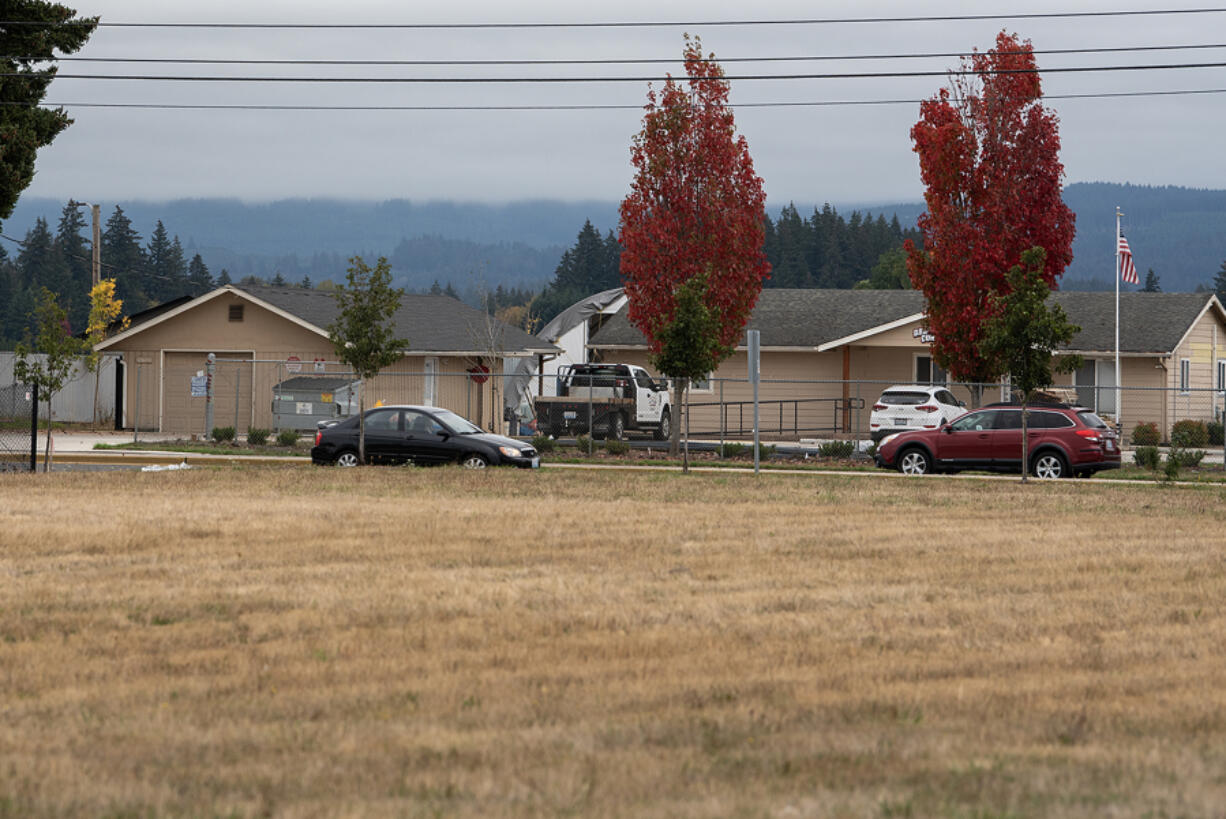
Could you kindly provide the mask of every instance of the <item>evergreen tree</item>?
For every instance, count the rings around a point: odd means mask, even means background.
[[[54,287],[47,285],[57,292],[60,304],[64,307],[72,327],[81,329],[87,323],[90,306],[89,294],[92,286],[92,250],[81,233],[87,226],[86,220],[78,207],[69,203],[63,209],[55,237],[55,245],[67,272],[67,280]]]
[[[275,287],[285,287],[287,283],[285,279],[279,271],[275,275],[270,284]]]
[[[154,302],[145,288],[146,262],[145,254],[141,246],[141,237],[132,227],[131,222],[120,207],[116,206],[113,213],[106,223],[102,238],[102,257],[116,280],[116,294],[130,311],[138,312],[152,306]]]
[[[1219,270],[1215,276],[1213,283],[1213,288],[1220,300],[1226,301],[1226,260],[1224,260]]]
[[[553,279],[533,305],[535,317],[547,322],[575,302],[593,294],[617,287],[621,284],[620,268],[621,246],[612,230],[603,238],[587,219],[578,234],[575,246],[565,251],[556,269]]]
[[[310,277],[307,275],[303,277],[303,278],[299,286],[303,289],[312,289],[313,287]]]
[[[28,186],[34,176],[36,151],[50,144],[72,121],[62,108],[47,108],[40,105],[57,70],[53,64],[59,55],[73,54],[82,47],[96,28],[98,18],[75,18],[75,11],[65,6],[41,0],[6,0],[0,8],[0,67],[0,163],[0,221],[10,216],[21,192]]]
[[[451,282],[449,281],[444,289],[443,294],[455,299],[459,300],[459,296],[457,292],[454,288]]]
[[[148,264],[145,285],[146,290],[157,303],[181,296],[190,291],[187,267],[182,247],[177,236],[172,241],[162,221],[158,220],[147,249]]]
[[[439,283],[438,279],[435,279],[429,291],[429,295],[441,295],[443,292],[443,290]]]
[[[212,277],[201,255],[197,252],[190,262],[188,270],[188,278],[192,295],[197,296],[207,292],[215,287]]]
[[[1161,292],[1161,288],[1159,284],[1160,277],[1155,274],[1152,268],[1149,268],[1146,276],[1144,285],[1141,289],[1141,292]]]
[[[223,268],[218,276],[217,283],[218,286],[225,286],[231,284],[232,280],[227,269]]]

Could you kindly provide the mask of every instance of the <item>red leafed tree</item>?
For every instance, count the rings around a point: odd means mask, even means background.
[[[907,241],[908,269],[913,285],[924,292],[927,302],[927,327],[934,337],[933,358],[959,381],[992,382],[1003,375],[978,354],[978,343],[992,310],[990,295],[1008,293],[1006,274],[1029,248],[1042,247],[1046,252],[1045,280],[1052,289],[1072,258],[1074,215],[1060,197],[1063,167],[1059,160],[1058,116],[1043,105],[1040,79],[1030,42],[1001,31],[992,50],[973,53],[952,77],[950,86],[921,104],[921,117],[910,133],[919,158],[927,210],[919,219],[924,248]]]
[[[763,252],[765,195],[762,180],[755,173],[745,137],[736,135],[733,113],[728,104],[729,85],[713,54],[703,58],[700,40],[687,38],[684,58],[688,81],[677,82],[670,76],[659,94],[650,88],[642,130],[634,139],[631,159],[637,175],[620,209],[621,272],[629,302],[628,318],[646,336],[653,355],[661,351],[661,332],[673,323],[680,286],[698,276],[706,275],[704,304],[718,319],[718,336],[711,341],[718,361],[726,357],[735,347],[771,268]]]

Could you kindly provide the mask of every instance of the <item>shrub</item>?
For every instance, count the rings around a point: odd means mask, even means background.
[[[624,455],[630,451],[630,445],[628,442],[610,439],[605,441],[604,446],[605,450],[611,455]]]
[[[298,430],[286,429],[280,431],[277,436],[277,445],[284,447],[291,447],[295,446],[299,438],[299,434]]]
[[[1156,423],[1150,422],[1141,422],[1132,430],[1131,443],[1136,446],[1155,446],[1159,443],[1160,439]]]
[[[1172,450],[1167,456],[1164,465],[1164,478],[1168,481],[1173,481],[1178,478],[1180,469],[1180,462],[1177,450]]]
[[[1185,448],[1202,447],[1208,445],[1208,432],[1205,422],[1197,420],[1187,419],[1176,422],[1172,427],[1170,441],[1172,448]]]
[[[592,439],[586,435],[578,435],[576,438],[576,447],[580,453],[589,455],[593,454],[594,450]]]
[[[1181,467],[1196,468],[1204,458],[1206,453],[1202,450],[1172,450],[1171,454],[1178,462]]]
[[[759,455],[760,459],[772,458],[776,453],[776,447],[772,445],[759,444]]]
[[[850,458],[855,450],[855,444],[851,441],[831,441],[822,443],[819,448],[819,454],[824,457],[841,459]]]
[[[878,443],[872,441],[866,449],[865,453],[870,459],[874,457],[878,448]]]
[[[1139,446],[1134,452],[1134,459],[1136,464],[1141,467],[1156,471],[1160,464],[1160,456],[1157,447],[1153,446]]]
[[[1206,424],[1209,445],[1220,446],[1224,444],[1224,430],[1222,422],[1216,421],[1211,421]]]
[[[263,445],[267,442],[270,431],[265,429],[255,428],[249,428],[247,435],[247,440],[248,444],[258,446]]]
[[[537,435],[532,438],[531,442],[534,448],[540,453],[546,453],[554,451],[556,444],[555,440],[551,437],[547,435]]]
[[[212,431],[212,439],[216,442],[220,442],[233,441],[235,437],[236,432],[234,427],[214,427]]]
[[[724,443],[719,452],[720,456],[724,458],[734,458],[744,453],[747,448],[745,444],[737,443]]]

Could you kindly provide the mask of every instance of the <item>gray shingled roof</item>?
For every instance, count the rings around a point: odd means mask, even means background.
[[[409,340],[409,349],[416,351],[446,353],[475,351],[484,348],[483,335],[488,336],[485,313],[448,296],[407,294],[402,297],[400,308],[394,316],[396,336]],[[311,324],[325,332],[339,312],[334,295],[331,291],[290,287],[232,285],[233,287]],[[552,345],[517,328],[498,322],[502,330],[501,348],[507,353],[554,353],[558,350]]]
[[[925,304],[921,293],[914,291],[763,289],[746,329],[760,330],[763,347],[815,347],[923,312]],[[1138,293],[1121,293],[1121,351],[1133,353],[1172,352],[1210,298],[1210,294],[1164,293]],[[1083,328],[1068,349],[1083,351],[1114,350],[1114,293],[1060,292],[1054,294],[1072,322]],[[646,346],[645,337],[628,322],[625,307],[592,337],[591,346]]]

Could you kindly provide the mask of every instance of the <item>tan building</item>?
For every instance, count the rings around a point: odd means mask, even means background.
[[[235,426],[240,433],[252,427],[272,429],[280,425],[274,411],[275,386],[290,379],[313,375],[342,382],[349,368],[338,362],[327,329],[339,312],[332,292],[292,287],[226,286],[195,298],[178,300],[134,316],[131,327],[100,344],[101,351],[120,356],[122,371],[115,409],[125,428],[184,434],[205,434],[205,398],[193,389],[193,379],[205,371],[208,353],[215,354],[213,426]],[[557,354],[557,348],[447,296],[405,295],[394,319],[396,335],[409,341],[404,357],[364,386],[368,403],[414,403],[447,407],[490,429],[502,429],[501,379],[485,374],[502,372],[503,359]]]
[[[934,365],[924,326],[924,299],[918,291],[820,290],[764,289],[746,328],[761,331],[762,426],[777,429],[780,435],[868,434],[868,409],[886,385],[912,383],[950,383],[947,375]],[[1226,381],[1226,310],[1213,294],[1129,293],[1120,296],[1122,398],[1125,433],[1141,421],[1155,422],[1164,433],[1180,418],[1212,419],[1221,412]],[[1052,296],[1081,330],[1067,352],[1082,354],[1085,363],[1075,373],[1058,376],[1058,384],[1075,388],[1080,402],[1111,418],[1116,414],[1113,293],[1057,292]],[[692,391],[692,434],[744,429],[745,404],[751,399],[745,347],[741,345],[711,378]],[[645,337],[628,322],[624,308],[595,334],[588,345],[595,357],[648,366]],[[986,388],[983,402],[1006,398],[1003,386]],[[972,394],[966,386],[950,385],[958,397],[972,404]]]

